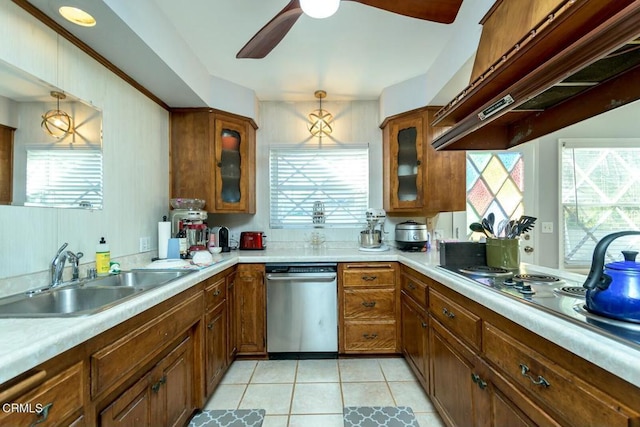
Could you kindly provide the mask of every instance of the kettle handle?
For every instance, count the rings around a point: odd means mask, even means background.
[[[611,277],[603,272],[606,251],[610,243],[617,238],[628,235],[640,235],[640,231],[624,231],[610,234],[602,238],[595,247],[593,255],[591,267],[587,279],[583,285],[584,288],[591,289],[595,289],[596,287],[603,290],[608,288],[612,280]]]

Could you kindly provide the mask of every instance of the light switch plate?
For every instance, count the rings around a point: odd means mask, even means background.
[[[139,252],[145,252],[150,251],[150,237],[146,236],[147,237],[140,237],[139,242]]]
[[[546,234],[553,233],[554,227],[554,223],[552,222],[542,222],[541,225],[541,232]]]

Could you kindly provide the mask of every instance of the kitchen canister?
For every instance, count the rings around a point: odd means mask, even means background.
[[[510,269],[515,269],[519,268],[520,260],[519,239],[506,239],[486,238],[486,254],[487,266],[492,267]]]

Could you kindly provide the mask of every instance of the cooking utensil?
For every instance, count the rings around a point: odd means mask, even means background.
[[[518,231],[516,235],[517,236],[532,229],[537,218],[529,216],[521,216],[517,223]]]
[[[486,237],[491,237],[487,231],[482,224],[475,222],[476,223],[471,223],[469,227],[472,230],[470,231],[484,233]]]
[[[492,212],[487,215],[487,221],[489,224],[491,233],[495,235],[494,229],[495,221],[495,216]]]
[[[484,218],[481,223],[481,224],[484,228],[488,237],[495,237],[495,234],[493,233],[493,229],[491,225],[487,219],[485,218]]]
[[[635,235],[640,235],[640,231],[624,231],[607,235],[599,241],[594,250],[590,272],[583,286],[587,288],[586,299],[586,308],[591,312],[611,318],[640,323],[640,263],[635,261],[636,251],[622,251],[626,261],[613,262],[604,265],[604,260],[607,248],[612,241],[622,236]]]

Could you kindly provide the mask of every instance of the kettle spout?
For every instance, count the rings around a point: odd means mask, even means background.
[[[628,235],[640,235],[640,231],[621,231],[623,232],[612,233],[602,238],[597,244],[594,250],[591,267],[587,279],[583,285],[584,288],[591,289],[598,288],[604,290],[608,288],[612,280],[611,277],[603,272],[605,260],[605,256],[607,248],[612,241],[620,237]]]

